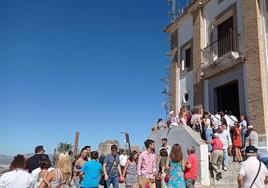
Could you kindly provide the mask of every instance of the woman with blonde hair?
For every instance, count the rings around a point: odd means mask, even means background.
[[[166,168],[170,170],[169,171],[167,183],[168,188],[185,188],[186,186],[184,178],[184,174],[185,166],[183,159],[182,149],[180,144],[174,144],[171,151],[170,156],[167,161]]]
[[[72,171],[72,165],[70,157],[68,153],[61,153],[58,155],[58,159],[56,163],[56,169],[49,172],[46,178],[46,179],[49,183],[48,184],[43,181],[39,188],[47,188],[45,187],[54,188],[61,188],[68,187],[70,183],[71,179]]]

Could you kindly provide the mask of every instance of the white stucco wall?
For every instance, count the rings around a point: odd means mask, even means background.
[[[193,97],[194,99],[193,94],[193,71],[189,71],[191,72],[187,72],[183,74],[180,80],[180,87],[181,87],[180,91],[180,95],[181,97],[179,101],[180,101],[182,107],[184,105],[186,106],[190,105],[190,109],[192,109],[193,105]],[[183,99],[184,95],[184,93],[187,91],[189,95],[189,99],[187,103],[184,103]]]
[[[180,75],[178,85],[179,83],[179,95],[178,93],[179,108],[184,105],[190,105],[192,108],[193,104],[193,84],[192,71],[188,72],[184,72]],[[182,46],[191,40],[192,40],[193,36],[193,18],[190,14],[184,17],[180,21],[178,25],[178,53],[178,58],[180,62],[180,68],[181,66],[181,54],[180,50]],[[183,102],[184,93],[187,91],[189,95],[189,101],[186,103]]]
[[[178,25],[178,44],[179,50],[181,46],[182,46],[187,42],[192,39],[193,33],[193,19],[192,15],[188,14],[187,16],[183,17],[180,21]]]
[[[187,126],[182,126],[180,127],[175,127],[170,129],[166,129],[157,131],[150,134],[149,139],[151,139],[155,141],[156,146],[156,150],[157,152],[160,150],[162,137],[163,138],[167,138],[168,139],[168,143],[171,147],[175,144],[177,143],[181,145],[183,153],[185,160],[187,157],[187,148],[192,145],[196,148],[196,154],[198,158],[199,164],[199,180],[202,185],[209,186],[210,184],[209,162],[208,157],[208,148],[207,144],[203,143],[201,140],[200,136],[189,127]]]

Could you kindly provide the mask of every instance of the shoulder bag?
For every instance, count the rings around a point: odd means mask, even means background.
[[[103,174],[99,183],[101,185],[106,187],[106,183],[104,175]],[[107,176],[109,174],[116,160],[117,155],[116,157],[115,155],[113,162],[111,166],[107,172]]]
[[[257,173],[250,187],[251,188],[252,188],[252,187],[254,184],[260,172],[261,166],[261,162],[259,160],[259,168]]]

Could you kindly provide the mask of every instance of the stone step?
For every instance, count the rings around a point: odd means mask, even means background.
[[[209,188],[236,188],[239,186],[235,185],[231,186],[233,185],[211,185],[213,186],[209,186]],[[205,188],[205,187],[204,186],[204,188]]]
[[[208,187],[206,186],[201,187],[203,188],[236,188],[239,186],[237,185],[212,185]],[[265,188],[268,188],[268,185],[266,185]]]
[[[231,178],[226,178],[220,179],[218,182],[217,180],[213,178],[212,180],[211,178],[211,185],[215,186],[219,185],[223,186],[221,185],[226,185],[227,187],[232,186],[236,186],[237,188],[237,178],[235,177],[229,177]]]
[[[226,178],[230,178],[237,177],[238,173],[237,171],[232,172],[228,171],[224,172],[223,170],[222,175],[223,179]]]

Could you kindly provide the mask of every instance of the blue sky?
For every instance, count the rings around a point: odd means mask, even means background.
[[[33,152],[34,147],[40,144],[44,145],[48,153],[52,152],[59,142],[73,143],[76,130],[80,131],[80,139],[79,146],[91,145],[95,150],[101,141],[113,138],[123,142],[123,137],[119,131],[129,131],[133,144],[142,145],[149,133],[152,125],[159,117],[164,116],[161,92],[162,86],[160,78],[164,76],[164,70],[168,65],[168,60],[165,56],[169,46],[165,43],[167,36],[162,30],[169,21],[166,15],[169,8],[165,0],[108,0],[104,1],[82,0],[78,1],[70,0],[31,0],[19,1],[8,0],[0,2],[0,128],[0,154],[12,154]]]

